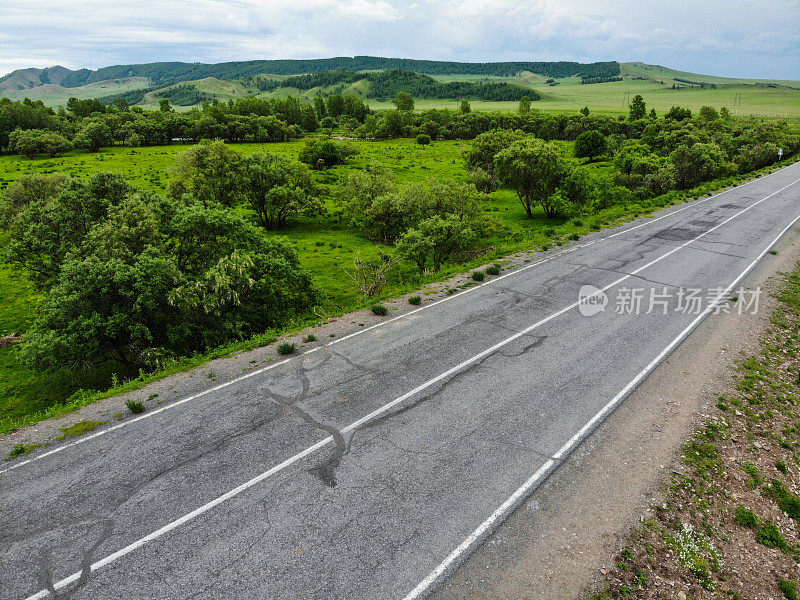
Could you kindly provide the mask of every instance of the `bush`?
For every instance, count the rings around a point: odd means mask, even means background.
[[[408,300],[409,304],[414,305],[420,305],[421,303],[421,297],[419,296],[412,296],[408,298]]]
[[[126,406],[132,413],[136,414],[144,412],[146,407],[144,403],[138,400],[129,399],[125,401]]]
[[[388,309],[384,306],[380,304],[373,304],[370,309],[372,313],[378,316],[384,316],[388,313]]]
[[[482,271],[475,271],[471,273],[471,277],[474,281],[478,281],[479,282],[484,280],[485,278],[485,273]]]
[[[745,507],[739,506],[735,508],[734,519],[736,523],[744,527],[755,529],[758,524],[758,520],[754,513]]]
[[[597,157],[606,153],[608,146],[606,138],[598,130],[590,130],[579,135],[576,140],[574,146],[574,155],[578,158],[588,158],[592,160]]]
[[[494,276],[499,275],[501,271],[500,267],[494,266],[494,265],[489,267],[484,271],[489,275],[490,275]]]
[[[281,342],[277,347],[277,352],[281,355],[289,355],[295,353],[297,348],[295,344],[290,342]]]
[[[348,144],[331,140],[313,140],[306,143],[306,144],[300,152],[298,157],[300,161],[308,165],[313,169],[320,170],[324,170],[336,165],[345,164],[347,158],[353,155],[358,154],[358,150]]]
[[[306,343],[310,343],[316,341],[317,337],[313,334],[309,334],[303,338],[303,342]]]
[[[773,523],[767,523],[756,532],[756,540],[769,548],[777,548],[782,550],[787,548],[787,544],[776,525]]]
[[[783,593],[787,600],[800,600],[800,595],[798,595],[798,582],[794,580],[787,580],[780,578],[778,584],[780,589]]]
[[[572,233],[571,235],[570,233],[569,239],[573,241],[576,241],[580,239],[580,235],[576,233]]]

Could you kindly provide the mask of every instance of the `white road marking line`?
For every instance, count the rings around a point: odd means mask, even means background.
[[[800,214],[754,259],[726,289],[722,291],[694,321],[688,326],[655,358],[577,432],[521,486],[483,522],[454,550],[411,591],[402,600],[418,600],[427,595],[443,574],[466,558],[485,535],[489,534],[493,525],[502,523],[533,491],[559,460],[567,456],[598,426],[610,415],[613,411],[645,378],[657,366],[688,336],[756,265],[783,235],[800,220]]]
[[[376,328],[384,326],[481,288],[553,260],[563,255],[624,234],[646,226],[713,199],[756,182],[765,180],[770,176],[794,166],[799,163],[792,163],[774,172],[752,180],[708,197],[690,202],[681,208],[670,211],[662,216],[650,219],[640,224],[588,242],[568,247],[546,258],[524,266],[492,279],[403,314],[362,329],[327,343],[323,346],[331,346]],[[266,372],[291,360],[288,358],[227,381],[131,419],[78,439],[14,464],[4,469],[0,469],[0,475],[59,452],[125,427],[136,422],[149,418],[198,398]],[[316,351],[320,345],[310,350],[303,352],[300,356]]]
[[[201,506],[193,511],[94,563],[90,567],[90,572],[96,571],[199,516],[261,482],[276,473],[290,466],[333,441],[333,437],[329,436],[233,489]],[[467,360],[433,378],[341,429],[342,434],[348,433],[436,383],[480,360],[511,342],[576,307],[580,303],[576,301],[487,349]],[[800,181],[798,179],[789,184],[753,203],[747,207],[697,236],[600,289],[597,293],[604,292],[714,231],[763,202]],[[459,548],[469,548],[475,541],[471,534],[440,566],[443,570],[465,551]],[[406,600],[418,597],[428,587],[421,587],[428,579],[431,583],[440,575],[439,566],[415,590],[419,587],[419,592],[412,591]],[[54,583],[54,589],[58,590],[78,580],[80,576],[80,571]],[[46,597],[50,592],[46,588],[25,599],[34,600]],[[485,523],[487,528],[499,518],[493,515]],[[767,249],[773,245],[791,226],[790,224]],[[524,484],[518,496],[516,492],[511,498],[517,498],[524,493]],[[766,249],[751,265],[748,270],[765,254]],[[579,438],[573,437],[565,446],[576,443],[572,441]],[[532,477],[529,481],[532,485],[539,480]],[[647,373],[652,368],[649,364],[643,373]],[[673,348],[677,342],[673,341],[667,349]],[[605,414],[605,408],[597,415]],[[546,466],[554,459],[548,459]],[[536,473],[542,472],[543,467]],[[798,220],[800,215],[792,223]]]

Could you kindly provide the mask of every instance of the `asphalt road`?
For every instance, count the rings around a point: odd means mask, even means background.
[[[331,344],[162,411],[83,441],[47,449],[29,461],[0,465],[0,597],[25,599],[53,596],[87,599],[290,598],[407,600],[424,597],[553,470],[702,319],[718,297],[730,310],[753,296],[729,290],[800,216],[800,163],[722,194],[665,211],[656,218],[602,232],[569,250]],[[604,311],[585,317],[577,305],[581,287],[603,290],[608,300]],[[639,309],[625,299],[642,294]]]

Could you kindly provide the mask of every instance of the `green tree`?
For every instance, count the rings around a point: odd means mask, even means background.
[[[25,204],[12,214],[8,221],[9,239],[5,249],[4,259],[16,267],[24,269],[37,290],[47,289],[54,284],[67,257],[79,253],[85,238],[92,227],[105,218],[110,208],[122,202],[131,189],[120,176],[106,173],[97,173],[86,183],[76,180],[69,180],[61,184],[54,183],[51,189],[44,189],[43,193],[33,194],[25,193]]]
[[[422,146],[423,148],[431,143],[431,139],[430,135],[426,134],[419,134],[416,138],[416,143]]]
[[[177,200],[185,194],[189,194],[207,206],[218,204],[230,207],[239,200],[240,171],[241,155],[222,141],[203,140],[201,143],[177,155],[173,169],[174,178],[170,183],[170,195]]]
[[[470,103],[466,100],[462,100],[460,103],[459,108],[459,112],[462,114],[466,114],[471,112],[471,107]]]
[[[549,200],[567,171],[566,164],[560,155],[557,146],[535,139],[527,139],[516,142],[496,155],[494,159],[495,170],[500,181],[515,190],[528,217],[533,218],[532,210],[538,203],[549,218],[558,215],[558,206]]]
[[[567,216],[571,216],[587,212],[591,210],[597,198],[598,192],[597,187],[590,173],[584,168],[577,167],[569,171],[560,183],[559,190],[561,197],[559,204],[559,213]]]
[[[681,121],[691,119],[692,115],[691,109],[678,106],[673,106],[665,115],[665,119],[669,121]]]
[[[431,262],[434,271],[439,271],[444,263],[452,258],[457,254],[468,249],[474,240],[475,234],[469,224],[464,222],[454,215],[443,216],[435,215],[419,222],[417,226],[406,231],[398,240],[397,249],[402,256],[416,264],[421,272],[425,270],[427,263]]]
[[[706,121],[711,121],[715,120],[720,117],[715,108],[708,106],[702,106],[699,111],[699,117]]]
[[[414,109],[414,101],[411,95],[407,93],[403,92],[398,92],[392,102],[396,106],[398,110],[403,111],[410,111]]]
[[[326,98],[326,108],[328,116],[336,119],[344,113],[344,98],[339,94],[332,94]]]
[[[54,131],[46,130],[32,129],[24,130],[18,129],[11,132],[9,136],[9,146],[11,150],[16,152],[31,159],[40,154],[47,154],[50,158],[54,158],[59,154],[67,151],[72,148],[72,144],[66,138]]]
[[[159,107],[161,112],[166,113],[172,112],[172,107],[171,107],[169,99],[165,98],[163,98],[159,100]]]
[[[111,360],[134,369],[156,367],[166,358],[205,350],[234,339],[243,339],[280,324],[308,308],[319,298],[307,274],[300,267],[295,250],[282,238],[265,238],[257,228],[228,209],[218,206],[206,208],[196,202],[177,207],[152,195],[133,194],[108,211],[107,217],[96,223],[80,253],[71,253],[41,304],[41,311],[20,348],[20,357],[34,369],[92,367]]]
[[[589,116],[590,112],[590,110],[587,105],[583,108],[579,110],[580,113],[585,116]]]
[[[516,142],[525,138],[525,134],[519,131],[512,131],[505,129],[495,129],[477,136],[464,154],[466,165],[469,170],[479,169],[486,173],[491,179],[495,181],[494,159],[497,153]]]
[[[583,158],[588,157],[590,161],[594,160],[597,156],[601,156],[607,152],[608,144],[605,136],[597,130],[590,130],[580,134],[577,138],[574,145],[574,155],[578,158]]]
[[[525,96],[519,100],[518,110],[519,114],[526,115],[530,113],[531,107],[531,99]]]
[[[264,153],[247,156],[240,162],[241,174],[240,191],[245,201],[254,212],[260,225],[268,229],[276,229],[284,226],[289,218],[300,216],[312,216],[320,214],[324,209],[317,187],[309,170],[306,166],[272,154]]]
[[[35,202],[46,202],[55,198],[67,182],[67,176],[62,173],[44,174],[34,173],[20,175],[6,190],[0,198],[0,226],[7,227],[10,221],[16,217],[22,209]]]
[[[83,148],[96,152],[102,148],[113,144],[113,136],[110,128],[103,123],[97,122],[89,122],[77,133],[73,141],[76,147]]]
[[[377,198],[397,191],[397,186],[390,171],[379,167],[373,167],[367,171],[351,171],[341,176],[334,184],[331,189],[331,195],[334,201],[343,211],[352,224],[360,229],[364,228],[365,213]]]
[[[677,186],[681,189],[691,188],[701,182],[729,175],[736,172],[736,166],[726,160],[725,152],[717,145],[712,143],[696,143],[691,146],[681,145],[669,156],[674,166]]]
[[[629,118],[632,120],[636,120],[644,118],[646,115],[646,105],[644,100],[642,96],[637,94],[632,100],[629,109]]]
[[[358,154],[358,150],[348,143],[331,140],[311,140],[304,145],[300,152],[298,157],[301,162],[309,165],[312,169],[319,170],[323,170],[341,164],[345,164],[348,157]]]

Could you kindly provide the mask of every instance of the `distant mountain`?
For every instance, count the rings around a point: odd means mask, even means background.
[[[262,60],[229,62],[216,64],[169,62],[109,66],[95,70],[83,69],[73,71],[59,66],[43,69],[28,69],[18,70],[0,78],[0,93],[6,90],[20,91],[47,84],[56,84],[66,88],[74,88],[112,79],[145,78],[150,80],[152,87],[212,77],[221,80],[228,80],[265,74],[280,75],[293,75],[317,73],[334,70],[361,71],[399,69],[430,75],[480,75],[509,76],[524,71],[555,78],[574,76],[589,78],[617,76],[621,69],[616,61],[591,63],[563,62],[500,62],[478,63],[453,62],[363,56],[297,60]]]

